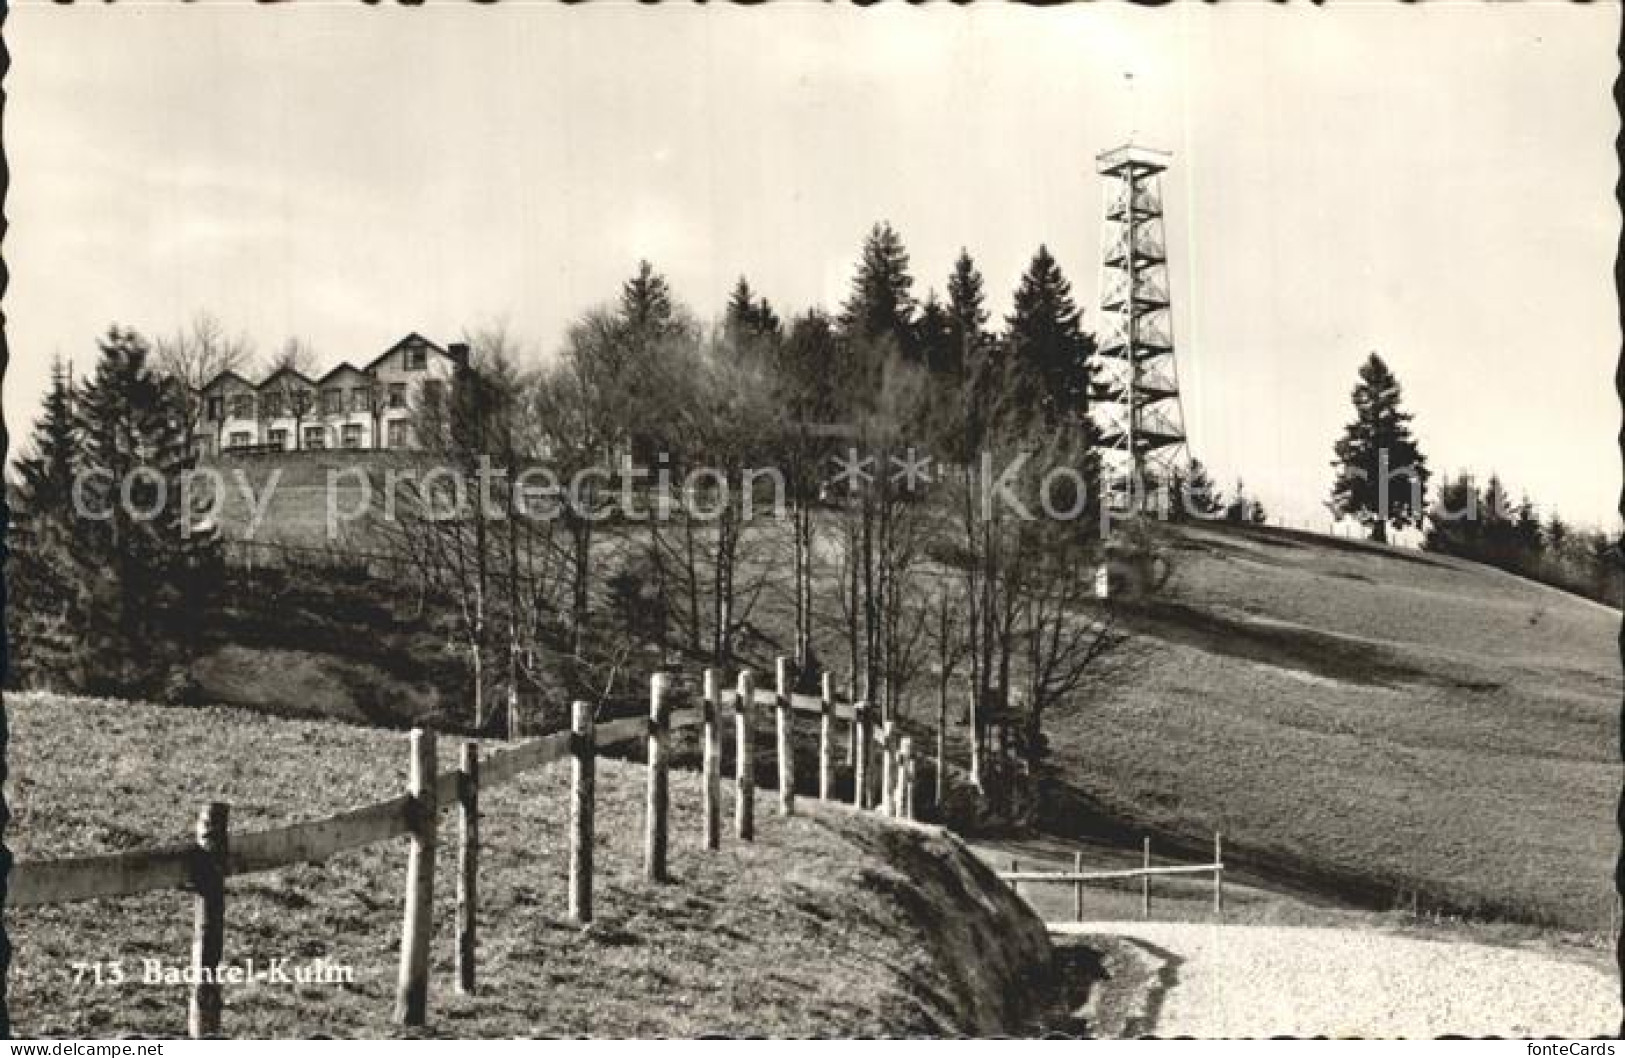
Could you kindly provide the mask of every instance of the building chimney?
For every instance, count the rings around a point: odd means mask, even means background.
[[[460,342],[448,344],[447,351],[449,356],[460,366],[465,368],[469,367],[470,352],[468,344]]]

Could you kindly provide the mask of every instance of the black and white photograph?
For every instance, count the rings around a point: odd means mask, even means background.
[[[14,1053],[157,1056],[190,1040],[815,1039],[1140,1040],[1496,1038],[1526,1054],[1608,1054],[1621,1030],[1622,479],[1620,3],[541,4],[13,0],[0,15],[3,44],[4,634],[0,751],[0,1033]]]

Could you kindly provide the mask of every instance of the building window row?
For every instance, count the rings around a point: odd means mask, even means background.
[[[338,446],[344,449],[357,450],[367,447],[365,427],[359,423],[346,423],[339,426],[337,436]],[[329,446],[330,428],[320,424],[306,425],[302,431],[302,448],[306,450],[326,450]],[[387,447],[395,449],[408,447],[412,441],[410,423],[397,420],[386,423]],[[227,450],[253,448],[259,444],[253,431],[235,430],[226,434],[224,446]],[[289,449],[290,431],[284,427],[275,427],[265,430],[264,443],[265,447],[285,450]],[[205,437],[204,450],[209,448]]]
[[[348,389],[348,402],[345,389],[338,386],[321,389],[318,407],[322,415],[341,415],[347,410],[356,413],[371,413],[374,391],[364,385]],[[252,419],[256,417],[256,395],[248,393],[238,393],[225,398],[214,396],[207,399],[205,407],[205,420],[218,422],[227,417],[234,419]],[[283,393],[265,393],[257,395],[258,414],[264,418],[278,418],[288,414]],[[408,408],[408,385],[404,383],[389,383],[384,394],[386,407],[394,411]],[[443,390],[443,384],[436,379],[424,382],[426,397],[437,400]]]

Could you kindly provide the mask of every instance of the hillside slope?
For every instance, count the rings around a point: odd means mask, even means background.
[[[693,775],[673,774],[671,885],[649,886],[641,878],[643,767],[605,760],[598,771],[596,921],[585,931],[565,919],[566,764],[532,773],[482,799],[480,988],[474,997],[452,991],[454,854],[438,857],[429,1032],[448,1036],[985,1035],[1027,1031],[1048,997],[1049,948],[1042,925],[958,842],[929,828],[893,824],[835,809],[780,820],[761,797],[758,840],[705,855],[699,848],[699,788]],[[201,801],[227,799],[234,831],[260,829],[391,796],[403,789],[406,744],[402,734],[220,709],[188,710],[41,695],[10,696],[13,821],[6,835],[20,860],[127,848],[183,839]],[[390,1036],[406,849],[399,841],[342,855],[331,862],[233,879],[227,894],[226,960],[316,959],[354,967],[353,985],[267,984],[227,989],[223,1027],[231,1036]],[[138,980],[143,958],[185,966],[191,940],[191,897],[175,892],[7,913],[16,954],[10,977],[11,1014],[20,1032],[33,1036],[178,1035],[185,1029],[186,987]],[[119,984],[74,979],[73,963],[119,960],[128,976]],[[457,742],[444,739],[441,766],[452,766]]]
[[[1264,882],[1301,885],[1380,908],[1397,906],[1504,917],[1599,932],[1609,926],[1619,773],[1617,726],[1622,690],[1617,651],[1619,614],[1584,600],[1471,563],[1278,531],[1196,527],[1172,532],[1173,577],[1163,598],[1126,618],[1133,633],[1113,678],[1091,701],[1050,721],[1050,732],[1062,783],[1045,824],[1055,834],[1153,831],[1159,848],[1177,848],[1193,858],[1210,849],[1213,830],[1224,830],[1227,858]]]

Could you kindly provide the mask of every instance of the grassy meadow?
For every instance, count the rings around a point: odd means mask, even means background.
[[[643,767],[605,759],[598,770],[596,921],[584,930],[565,919],[567,764],[535,771],[483,798],[479,989],[470,997],[452,991],[454,852],[443,839],[438,861],[428,1034],[455,1036],[944,1035],[1017,1031],[1045,1000],[1047,953],[1041,927],[963,848],[926,828],[887,826],[832,808],[781,821],[759,794],[759,840],[706,855],[699,848],[699,789],[694,775],[672,774],[672,884],[652,887],[641,881]],[[322,815],[401,792],[406,778],[406,740],[398,733],[219,709],[174,709],[127,702],[10,695],[13,821],[6,838],[20,861],[122,849],[186,839],[200,802],[228,800],[233,830],[256,829]],[[331,862],[240,877],[227,883],[226,961],[321,958],[353,968],[354,984],[227,986],[223,1030],[233,1036],[372,1036],[400,1034],[390,1022],[401,923],[406,844],[404,839],[340,855]],[[10,978],[11,1011],[18,1033],[27,1036],[181,1035],[185,1030],[187,987],[140,982],[141,959],[186,966],[193,922],[190,895],[167,892],[6,913],[16,954]],[[126,968],[121,984],[74,981],[74,963],[115,961]],[[457,741],[442,739],[442,767],[452,767]],[[448,812],[442,834],[456,831]]]
[[[1055,833],[1115,834],[1137,846],[1140,831],[1192,863],[1205,858],[1215,829],[1224,831],[1226,857],[1244,876],[1280,887],[1345,898],[1367,908],[1438,911],[1599,932],[1609,927],[1619,778],[1618,719],[1622,692],[1617,643],[1620,614],[1571,595],[1470,563],[1284,533],[1186,529],[1174,537],[1175,576],[1165,597],[1127,620],[1135,635],[1121,658],[1120,675],[1075,710],[1054,717],[1050,731],[1062,787],[1044,827]]]
[[[1198,525],[1167,529],[1166,551],[1174,574],[1161,597],[1119,609],[1121,626],[1131,637],[1090,692],[1047,717],[1054,777],[1036,834],[1004,836],[1081,841],[1100,867],[1134,859],[1146,833],[1169,862],[1204,859],[1219,829],[1236,879],[1319,902],[1526,922],[1579,931],[1605,931],[1611,919],[1619,705],[1618,612],[1487,567],[1423,553],[1281,530]],[[418,711],[409,693],[341,693],[343,682],[367,683],[349,660],[222,646],[209,657],[210,688],[255,688],[242,702],[262,709],[297,677],[302,698],[340,697],[345,709],[317,707],[347,718]],[[764,675],[793,642],[787,526],[764,524],[749,550],[742,583],[764,578],[738,647]],[[844,691],[846,669],[832,515],[823,512],[815,568],[815,650]],[[934,686],[917,685],[905,722],[924,753],[933,743]],[[602,580],[643,543],[634,529],[610,527],[598,553]],[[289,479],[289,524],[312,533],[317,523],[308,480]],[[954,572],[928,564],[923,582],[934,591],[955,586]],[[324,638],[350,652],[355,637],[336,626]],[[954,728],[951,765],[966,764],[964,739]],[[617,689],[634,701],[643,693],[634,680]],[[394,661],[374,668],[413,674]]]
[[[1314,906],[1441,914],[1600,934],[1611,927],[1618,785],[1618,717],[1625,690],[1618,656],[1619,611],[1468,561],[1297,532],[1216,524],[1165,527],[1165,553],[1174,573],[1159,597],[1116,609],[1126,640],[1089,692],[1045,718],[1054,767],[1044,813],[1031,832],[981,835],[1007,849],[1059,844],[1086,849],[1091,868],[1133,866],[1148,834],[1158,863],[1206,863],[1220,829],[1231,881]],[[790,644],[790,593],[774,576],[755,607],[752,653],[763,666]],[[817,601],[819,655],[840,672],[846,668],[832,558],[826,555]],[[916,690],[905,721],[926,753],[934,745],[935,691],[928,678]],[[960,727],[951,729],[950,766],[960,772],[969,758]],[[930,566],[925,580],[939,591],[954,584],[952,571]],[[763,557],[771,570],[789,569],[784,555]],[[1137,892],[1122,907],[1137,916]]]

